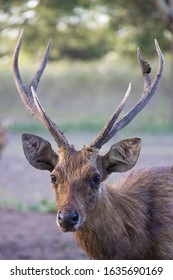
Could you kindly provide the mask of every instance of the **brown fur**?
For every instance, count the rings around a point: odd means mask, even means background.
[[[4,128],[0,128],[0,157],[1,155],[1,154],[5,147],[6,143],[6,129]]]
[[[79,244],[88,254],[92,259],[173,259],[173,175],[170,171],[170,168],[159,167],[157,168],[143,169],[131,172],[115,186],[105,186],[102,191],[104,193],[102,198],[93,210],[87,213],[88,217],[87,221],[81,229],[75,233],[76,238]]]

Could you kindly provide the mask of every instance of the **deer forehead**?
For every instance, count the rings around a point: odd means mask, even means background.
[[[80,151],[75,151],[77,150],[73,149],[70,151],[66,149],[63,148],[59,149],[59,160],[53,172],[54,174],[58,174],[62,177],[71,178],[78,176],[77,177],[81,176],[85,174],[89,174],[89,172],[91,172],[97,169],[97,159],[99,151],[98,149],[93,149],[85,147]]]

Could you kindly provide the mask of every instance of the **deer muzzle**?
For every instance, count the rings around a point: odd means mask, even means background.
[[[76,211],[72,210],[65,210],[67,209],[60,211],[57,214],[57,223],[61,230],[65,232],[70,231],[76,231],[78,229],[79,219],[79,215]]]

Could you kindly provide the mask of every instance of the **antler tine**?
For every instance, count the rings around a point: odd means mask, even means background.
[[[139,61],[143,76],[144,76],[144,91],[142,94],[140,99],[132,109],[123,117],[116,123],[115,124],[109,134],[109,139],[110,139],[121,129],[130,123],[135,117],[147,104],[156,91],[160,82],[162,75],[164,64],[164,58],[157,41],[155,38],[155,44],[156,50],[158,54],[159,60],[159,65],[158,70],[156,76],[151,85],[150,79],[148,75],[150,73],[151,69],[151,68],[148,63],[142,60],[142,57],[140,57]]]
[[[99,149],[107,142],[120,130],[131,122],[135,117],[147,104],[156,91],[160,82],[162,75],[164,64],[164,58],[158,43],[156,39],[155,40],[155,46],[159,59],[159,64],[157,73],[152,83],[148,74],[150,73],[151,69],[150,65],[145,61],[142,58],[139,48],[138,47],[138,51],[137,55],[140,66],[144,79],[144,90],[141,96],[141,97],[134,107],[123,116],[118,122],[114,122],[114,123],[108,133],[104,138],[102,137],[99,138],[99,135],[103,135],[105,131],[102,131],[90,145],[91,146]]]
[[[42,61],[38,70],[34,76],[30,84],[26,85],[22,80],[19,69],[18,63],[18,59],[22,43],[23,36],[23,32],[22,32],[19,38],[14,54],[13,65],[14,77],[15,83],[21,98],[23,102],[26,107],[31,113],[33,115],[47,128],[57,143],[59,147],[63,146],[64,147],[68,147],[70,146],[67,141],[63,134],[58,127],[50,118],[45,111],[40,102],[37,96],[36,91],[41,77],[43,73],[47,63],[49,55],[50,47],[50,40],[45,51]]]
[[[95,139],[90,145],[90,146],[99,148],[103,145],[102,142],[105,141],[107,142],[107,138],[108,134],[110,131],[115,122],[118,118],[123,109],[130,94],[131,90],[131,83],[130,83],[122,101],[121,102],[111,117],[101,131]]]

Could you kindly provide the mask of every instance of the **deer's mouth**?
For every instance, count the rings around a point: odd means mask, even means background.
[[[58,225],[61,230],[61,231],[66,232],[74,232],[78,230],[78,228],[76,229],[75,227],[71,226],[66,226],[68,225],[62,226],[60,226]]]

